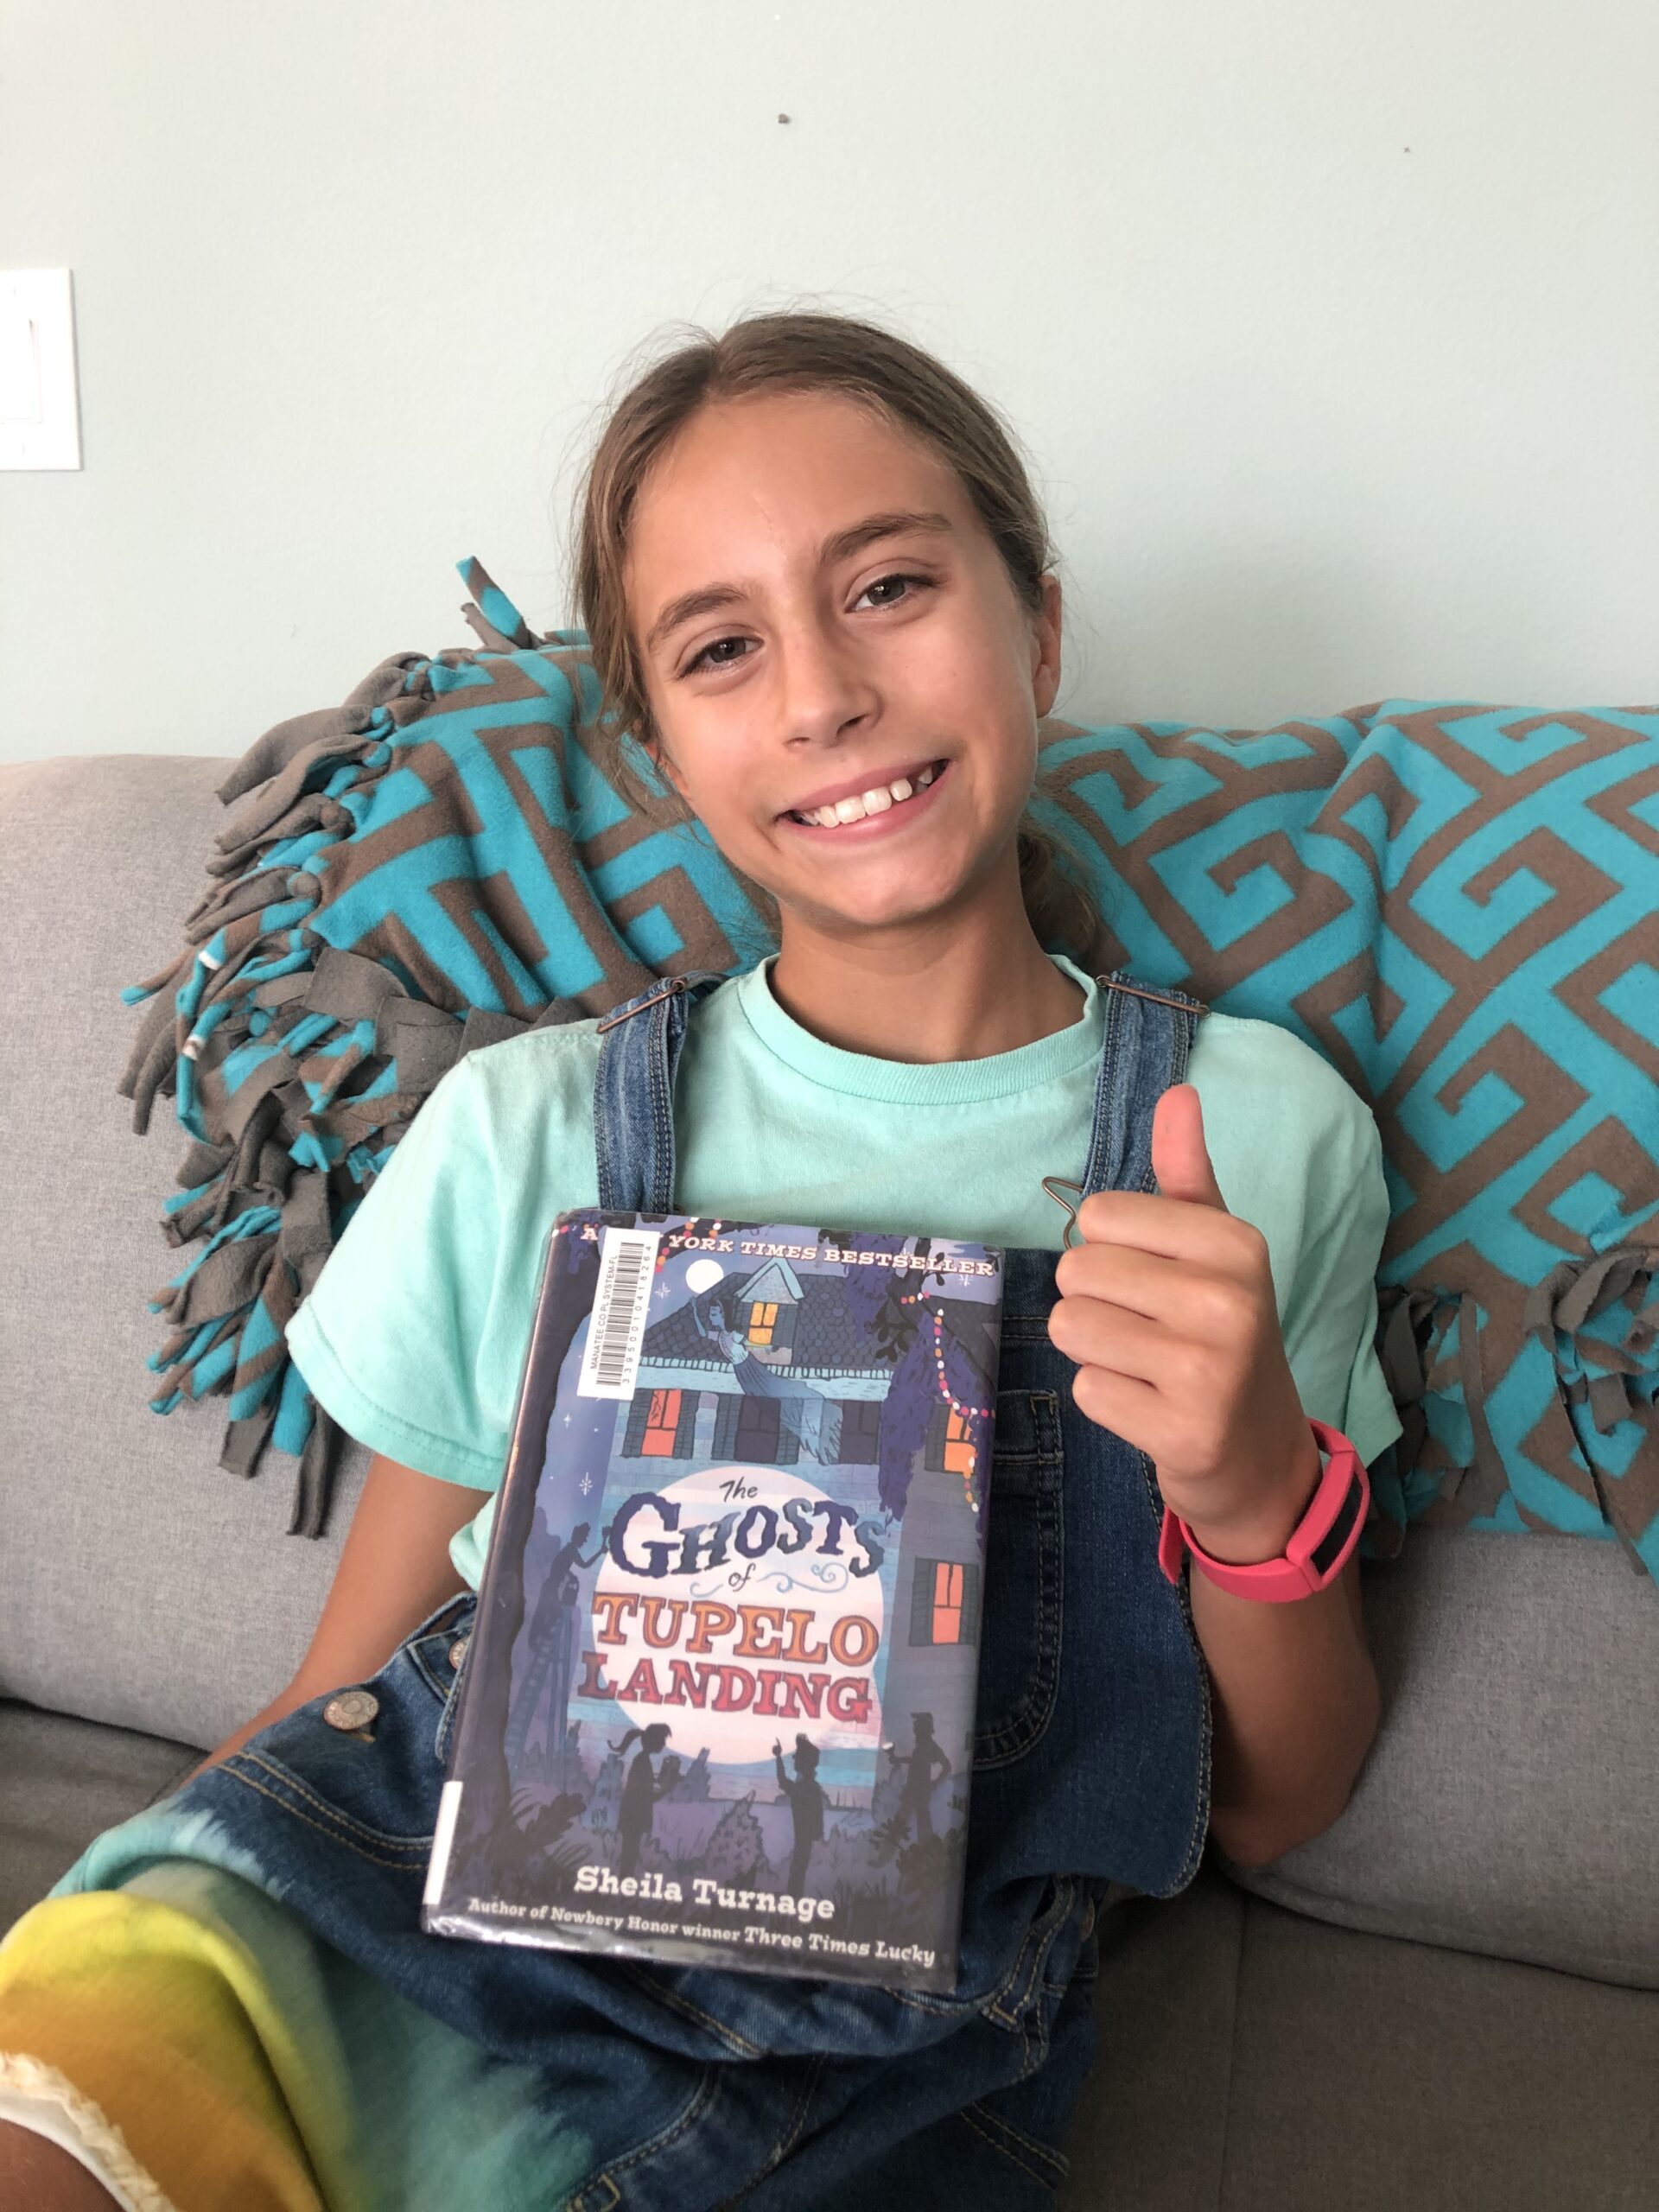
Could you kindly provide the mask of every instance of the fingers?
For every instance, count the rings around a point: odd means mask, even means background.
[[[1098,1247],[1128,1248],[1189,1264],[1211,1265],[1230,1273],[1248,1273],[1266,1259],[1266,1242],[1253,1224],[1221,1210],[1166,1197],[1131,1192],[1103,1191],[1085,1198],[1078,1210],[1076,1223],[1085,1242],[1060,1254],[1056,1277],[1064,1293],[1071,1287],[1067,1276],[1077,1273],[1073,1264]]]
[[[1056,1265],[1056,1281],[1063,1302],[1094,1302],[1169,1323],[1190,1312],[1195,1296],[1202,1303],[1202,1285],[1195,1280],[1199,1271],[1190,1262],[1133,1245],[1101,1243],[1072,1248]]]
[[[1065,1256],[1077,1263],[1055,1274],[1063,1295],[1050,1316],[1050,1338],[1079,1361],[1099,1359],[1109,1365],[1114,1333],[1132,1316],[1211,1355],[1235,1352],[1249,1355],[1259,1343],[1272,1310],[1271,1279],[1264,1257],[1258,1274],[1249,1268],[1224,1271],[1109,1248],[1080,1248]]]
[[[1103,1301],[1085,1299],[1063,1300],[1049,1315],[1049,1334],[1056,1347],[1084,1369],[1096,1368],[1166,1387],[1172,1358],[1180,1362],[1181,1342],[1156,1320]]]
[[[1073,1380],[1073,1396],[1084,1415],[1155,1458],[1162,1425],[1162,1400],[1157,1389],[1147,1381],[1115,1373],[1098,1367],[1081,1368]]]

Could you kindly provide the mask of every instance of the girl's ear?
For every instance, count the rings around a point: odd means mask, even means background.
[[[683,779],[664,747],[659,737],[653,736],[637,740],[656,770],[669,784],[683,803],[686,796]]]
[[[1058,577],[1048,571],[1040,579],[1043,599],[1042,611],[1032,618],[1031,643],[1033,702],[1038,716],[1046,715],[1052,709],[1059,688],[1061,668],[1061,587]]]

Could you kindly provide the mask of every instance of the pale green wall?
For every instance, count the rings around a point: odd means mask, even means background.
[[[68,265],[75,272],[85,468],[0,477],[0,759],[133,748],[238,754],[272,720],[337,699],[385,654],[470,643],[453,562],[476,553],[538,628],[569,619],[560,578],[565,486],[601,395],[629,348],[662,322],[796,298],[890,314],[1001,400],[1036,452],[1068,567],[1072,676],[1061,707],[1088,719],[1181,716],[1243,726],[1402,693],[1536,703],[1636,703],[1659,698],[1659,17],[1649,0],[1098,0],[1003,6],[988,0],[609,0],[580,8],[519,0],[8,0],[0,16],[0,267]]]

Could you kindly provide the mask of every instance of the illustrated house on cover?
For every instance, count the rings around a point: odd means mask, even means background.
[[[758,1360],[775,1375],[798,1377],[805,1388],[788,1402],[812,1445],[827,1433],[834,1446],[818,1462],[873,1467],[879,1462],[882,1411],[894,1368],[849,1309],[842,1274],[799,1274],[784,1259],[770,1256],[752,1268],[730,1268],[712,1292]],[[798,1465],[801,1440],[783,1414],[784,1398],[746,1394],[733,1366],[702,1331],[687,1304],[646,1330],[639,1370],[639,1382],[623,1426],[620,1454],[644,1461]],[[972,1441],[969,1422],[942,1395],[930,1416],[906,1510],[906,1541],[895,1607],[918,1665],[927,1654],[979,1643],[982,1575],[974,1527],[960,1513]],[[929,1301],[988,1373],[995,1370],[982,1305],[930,1294]],[[830,1426],[815,1435],[812,1408]]]
[[[798,1274],[786,1260],[770,1256],[753,1266],[728,1270],[705,1299],[718,1300],[734,1332],[747,1338],[749,1355],[773,1376],[799,1378],[802,1389],[758,1395],[745,1390],[733,1365],[698,1325],[688,1302],[645,1331],[639,1367],[639,1381],[624,1427],[620,1451],[625,1458],[794,1465],[800,1457],[802,1433],[821,1463],[875,1465],[879,1456],[880,1408],[893,1370],[849,1309],[842,1274]]]

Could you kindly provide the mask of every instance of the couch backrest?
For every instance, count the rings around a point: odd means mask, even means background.
[[[1344,1815],[1319,1837],[1262,1869],[1230,1869],[1243,1885],[1297,1910],[1362,1930],[1510,1957],[1610,1981],[1659,1988],[1659,1732],[1652,1716],[1659,1670],[1659,1606],[1653,1585],[1614,1546],[1580,1538],[1416,1528],[1408,1531],[1401,1557],[1362,1570],[1367,1629],[1385,1696],[1382,1725]]]
[[[0,1694],[209,1746],[265,1703],[287,1681],[308,1641],[370,1455],[353,1446],[331,1528],[322,1539],[286,1538],[296,1462],[271,1452],[251,1481],[218,1466],[226,1405],[214,1395],[162,1417],[147,1406],[165,1379],[145,1372],[167,1327],[145,1305],[191,1256],[166,1240],[159,1224],[189,1141],[162,1098],[145,1139],[132,1133],[133,1106],[116,1091],[140,1013],[120,1002],[121,987],[154,970],[181,935],[225,811],[214,791],[229,764],[223,759],[112,753],[0,766],[0,844],[17,873],[0,946],[0,974],[16,1015],[5,1046],[0,1124],[8,1184],[0,1263],[0,1401],[6,1407],[0,1504]]]

